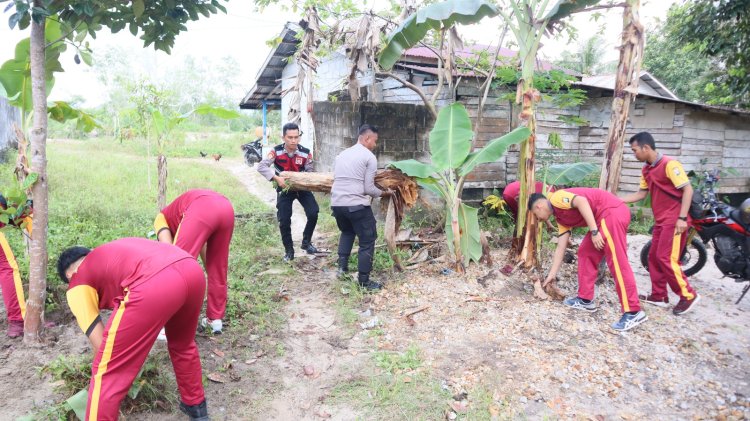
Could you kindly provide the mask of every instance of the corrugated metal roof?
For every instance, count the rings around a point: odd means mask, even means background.
[[[686,101],[679,98],[650,73],[646,71],[641,71],[638,94],[699,107],[703,109],[709,110],[726,112],[745,115],[750,115],[750,110],[741,109],[724,106],[709,105],[696,102]],[[615,81],[616,74],[609,74],[585,77],[581,81],[573,82],[574,85],[578,86],[604,89],[614,91]]]
[[[279,36],[281,41],[276,47],[272,49],[256,76],[254,85],[241,101],[239,105],[241,109],[261,109],[263,100],[274,101],[267,106],[270,109],[280,108],[281,90],[281,84],[282,72],[287,64],[288,58],[296,52],[299,41],[296,37],[296,34],[299,29],[298,25],[290,22],[285,25]]]
[[[641,71],[638,92],[640,94],[673,100],[681,100],[647,71]],[[615,84],[616,74],[599,75],[583,77],[581,81],[573,83],[580,85],[614,90]]]

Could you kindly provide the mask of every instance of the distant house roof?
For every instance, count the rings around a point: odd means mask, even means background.
[[[676,102],[692,105],[706,110],[733,113],[733,114],[750,115],[750,110],[741,109],[724,106],[709,105],[696,102],[686,101],[679,98],[650,73],[646,71],[641,71],[638,92],[638,94],[666,100]],[[586,77],[577,82],[573,82],[574,85],[584,87],[604,89],[614,91],[615,81],[616,74],[608,74]]]
[[[649,96],[672,100],[681,100],[677,96],[647,71],[641,71],[640,76],[640,81],[637,93]],[[599,75],[583,77],[580,82],[574,83],[576,84],[591,87],[601,88],[613,90],[615,85],[616,74]]]
[[[295,53],[299,41],[296,37],[296,33],[299,28],[296,24],[289,22],[284,27],[279,36],[280,42],[270,52],[255,78],[255,83],[239,104],[241,109],[258,109],[262,108],[263,101],[273,101],[268,104],[269,109],[280,108],[282,71],[286,67],[289,57]]]

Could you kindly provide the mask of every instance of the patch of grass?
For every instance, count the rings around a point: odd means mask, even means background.
[[[48,145],[50,206],[49,211],[48,250],[49,255],[47,312],[65,308],[65,286],[57,277],[55,268],[57,257],[62,250],[73,245],[92,247],[123,237],[145,237],[152,228],[153,220],[158,212],[156,204],[156,162],[135,154],[138,149],[129,149],[113,141],[88,140],[52,142]],[[244,216],[237,219],[231,247],[228,278],[229,294],[226,323],[246,317],[261,331],[272,329],[281,321],[280,303],[273,301],[273,297],[282,281],[282,276],[266,276],[258,278],[254,275],[271,265],[271,257],[280,253],[272,211],[267,205],[248,194],[244,186],[229,173],[216,168],[212,162],[193,162],[169,160],[168,201],[192,188],[209,188],[227,196],[233,204],[236,214]],[[22,279],[28,279],[28,259],[24,257],[21,233],[13,232],[7,235],[21,267]],[[0,182],[13,184],[11,163],[0,165]]]
[[[169,373],[172,369],[167,351],[160,350],[151,355],[145,363],[129,391],[120,408],[122,412],[127,414],[137,412],[157,410],[168,410],[175,406],[179,400],[176,390],[176,384]],[[40,374],[49,374],[55,382],[59,382],[56,391],[67,397],[72,396],[81,390],[88,388],[91,374],[92,354],[82,356],[67,356],[61,355],[40,369]],[[45,410],[51,415],[67,414],[67,408],[61,403]],[[68,419],[64,417],[60,419]]]
[[[422,360],[417,347],[412,344],[405,352],[401,353],[383,351],[379,351],[374,354],[374,359],[376,366],[391,374],[395,374],[410,370],[415,370],[422,365]]]
[[[316,230],[318,232],[339,232],[335,218],[332,214],[330,204],[331,196],[327,194],[316,192],[314,194],[320,209]],[[336,237],[337,242],[338,237]]]
[[[388,420],[403,419],[430,420],[443,419],[446,407],[451,398],[450,393],[441,387],[440,383],[421,367],[422,363],[418,349],[412,347],[404,353],[376,353],[373,358],[373,365],[366,370],[361,377],[348,382],[338,384],[332,391],[331,398],[332,403],[338,403],[362,409],[366,414],[366,419],[379,419]]]
[[[356,274],[353,275],[349,274],[346,276],[338,279],[333,283],[334,293],[337,297],[335,308],[337,315],[346,327],[353,328],[359,320],[359,315],[357,309],[361,307],[365,296],[365,291],[356,284]]]
[[[231,157],[238,158],[242,156],[241,145],[251,140],[245,133],[182,133],[178,132],[173,135],[167,147],[165,155],[169,158],[201,158],[207,161],[213,161],[211,154],[222,154],[223,158]],[[80,141],[88,145],[90,149],[101,149],[130,154],[144,157],[151,156],[155,163],[155,158],[158,153],[156,142],[139,138],[127,139],[122,141],[106,137],[99,137]],[[206,153],[208,157],[202,158],[200,152]],[[56,143],[51,141],[50,145]]]

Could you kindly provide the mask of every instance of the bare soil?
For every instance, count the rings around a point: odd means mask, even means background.
[[[464,412],[483,408],[498,419],[750,419],[750,298],[735,306],[742,286],[722,277],[711,260],[691,281],[703,299],[693,313],[675,317],[670,309],[644,306],[650,320],[632,331],[619,334],[608,326],[619,318],[617,298],[611,283],[597,286],[598,312],[591,314],[569,310],[559,303],[532,299],[530,285],[519,275],[504,276],[496,269],[503,264],[507,249],[494,250],[495,272],[487,278],[490,267],[472,265],[465,276],[440,274],[445,264],[424,264],[402,275],[392,276],[384,291],[362,301],[362,324],[377,318],[381,334],[375,337],[366,329],[344,323],[336,310],[339,294],[335,289],[335,269],[330,258],[299,256],[295,261],[296,275],[286,280],[279,296],[288,301],[285,307],[286,328],[266,338],[236,327],[219,336],[198,335],[204,373],[215,380],[205,384],[210,412],[213,420],[336,420],[379,419],[376,413],[365,412],[355,401],[343,406],[330,398],[333,388],[356,377],[371,361],[375,350],[403,351],[415,344],[436,382],[458,399],[445,401],[446,418],[471,419]],[[40,348],[29,348],[0,334],[0,394],[3,398],[1,419],[12,419],[63,400],[46,376],[37,375],[37,369],[59,355],[90,353],[87,341],[72,321],[50,329],[50,344]],[[269,183],[240,161],[222,160],[221,164],[245,184],[249,191],[272,205],[275,195]],[[638,256],[647,236],[629,236],[630,259],[641,293],[650,291],[649,275],[639,266]],[[565,265],[560,287],[572,296],[576,290],[575,264]],[[129,414],[128,420],[182,420],[181,413]],[[301,235],[305,214],[295,206],[293,235]],[[318,244],[335,247],[336,235],[324,234],[314,239]],[[164,352],[164,345],[157,343],[154,352]],[[424,309],[408,318],[403,316]]]

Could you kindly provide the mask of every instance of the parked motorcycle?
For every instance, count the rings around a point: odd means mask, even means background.
[[[700,187],[696,192],[690,210],[692,219],[685,248],[679,262],[687,276],[693,275],[702,269],[708,259],[705,244],[711,242],[715,251],[714,260],[720,271],[727,277],[733,278],[737,282],[747,282],[736,304],[742,300],[750,288],[750,199],[745,200],[739,208],[735,208],[719,201],[715,192],[715,186],[719,179],[719,170],[704,173],[705,177]],[[642,248],[640,256],[643,267],[648,269],[648,258],[651,240]]]
[[[244,159],[247,165],[251,167],[262,160],[262,147],[261,143],[262,139],[259,138],[254,141],[241,145],[241,148],[244,152]]]

